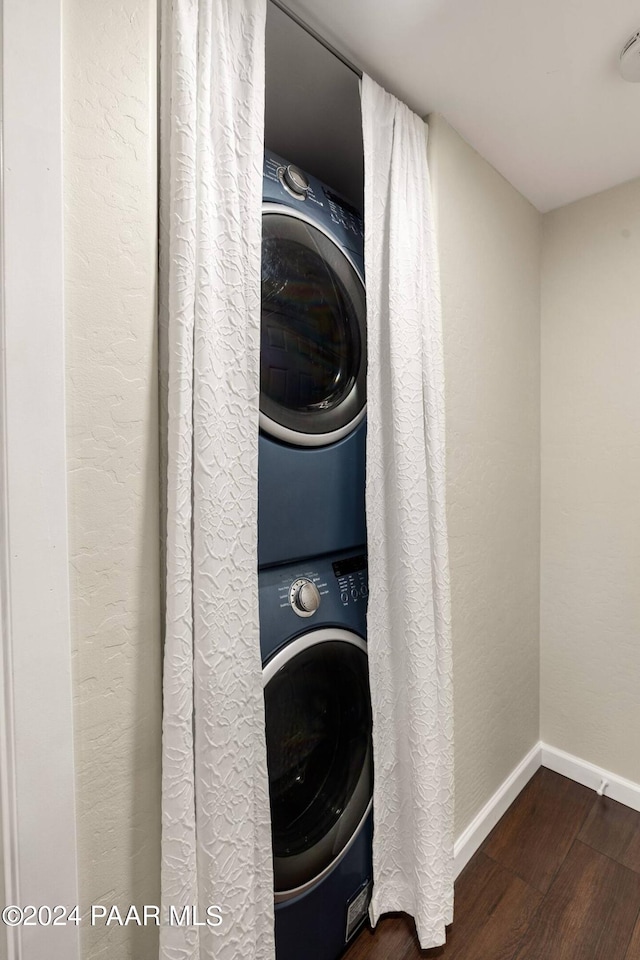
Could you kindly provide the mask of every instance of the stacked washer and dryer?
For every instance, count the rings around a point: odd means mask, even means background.
[[[366,329],[362,221],[357,211],[322,183],[270,152],[265,155],[263,202],[261,370],[259,462],[259,598],[274,869],[277,960],[336,960],[366,917],[371,888],[372,784],[371,714],[366,643],[367,578],[365,508],[365,427]]]

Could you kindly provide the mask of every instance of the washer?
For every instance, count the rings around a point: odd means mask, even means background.
[[[372,790],[373,781],[370,701],[366,644],[366,612],[368,588],[365,555],[362,549],[313,560],[269,568],[259,573],[261,637],[273,846],[277,960],[336,960],[366,918],[371,886]]]
[[[275,154],[265,154],[263,189],[262,284],[259,469],[259,566],[264,566],[351,548],[366,540],[364,503],[366,376],[366,304],[365,300],[362,220],[357,210],[328,187]]]

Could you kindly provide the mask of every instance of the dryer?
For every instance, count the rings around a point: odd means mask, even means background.
[[[262,570],[259,575],[260,615],[275,888],[276,960],[336,960],[366,918],[371,889],[372,789],[373,782],[370,703],[366,641],[367,572],[365,554],[359,550]]]
[[[365,479],[366,327],[362,221],[357,209],[325,185],[273,153],[265,153],[262,226],[261,332],[258,565],[262,566],[348,549],[365,541],[364,483]]]

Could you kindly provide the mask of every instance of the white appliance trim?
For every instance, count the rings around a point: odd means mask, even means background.
[[[61,0],[0,0],[2,23],[2,139],[0,227],[2,232],[1,269],[3,294],[0,309],[0,531],[3,540],[0,555],[0,769],[6,904],[72,907],[78,902],[67,529],[64,361],[62,154],[62,65]],[[62,926],[0,927],[0,936],[8,936],[8,960],[78,960],[79,928],[72,923]]]
[[[268,435],[284,442],[301,447],[310,447],[325,446],[338,441],[351,433],[363,419],[366,413],[366,402],[350,421],[342,427],[323,433],[304,433],[285,426],[259,411],[259,425]],[[349,250],[338,242],[324,226],[305,213],[285,204],[265,200],[262,206],[262,214],[277,214],[301,221],[312,227],[325,236],[345,258],[354,271],[364,290],[365,286],[363,274]],[[355,395],[356,384],[342,402],[341,406],[348,404]]]
[[[321,628],[311,628],[293,640],[289,641],[272,656],[267,661],[263,667],[263,687],[265,688],[277,673],[288,663],[301,653],[310,648],[328,642],[343,642],[351,645],[359,649],[367,656],[367,645],[364,639],[352,630],[345,628],[319,627]]]
[[[282,668],[302,652],[326,642],[340,642],[347,643],[359,649],[367,656],[367,644],[362,637],[350,629],[342,628],[323,627],[310,630],[292,641],[278,651],[263,667],[263,686],[265,690],[268,684]],[[338,853],[333,860],[311,879],[297,887],[289,890],[276,892],[275,903],[284,902],[298,896],[314,887],[331,872],[332,872],[352,847],[364,826],[372,807],[372,797],[357,826],[346,844]]]

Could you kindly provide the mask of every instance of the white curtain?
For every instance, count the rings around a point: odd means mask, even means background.
[[[438,270],[426,150],[427,125],[406,106],[365,76],[361,84],[365,162],[365,262],[368,307],[367,510],[370,593],[368,611],[368,640],[372,698],[375,777],[372,923],[388,911],[405,911],[414,917],[422,948],[442,945],[453,910],[453,742],[449,580],[445,502],[444,382]]]
[[[223,922],[218,926],[161,926],[161,960],[270,960],[274,957],[272,868],[257,595],[257,473],[265,0],[163,0],[161,50],[161,361],[168,390],[166,578],[166,629],[164,678],[162,834],[162,916],[172,907],[198,906],[200,923],[207,921],[206,907],[219,906]]]

